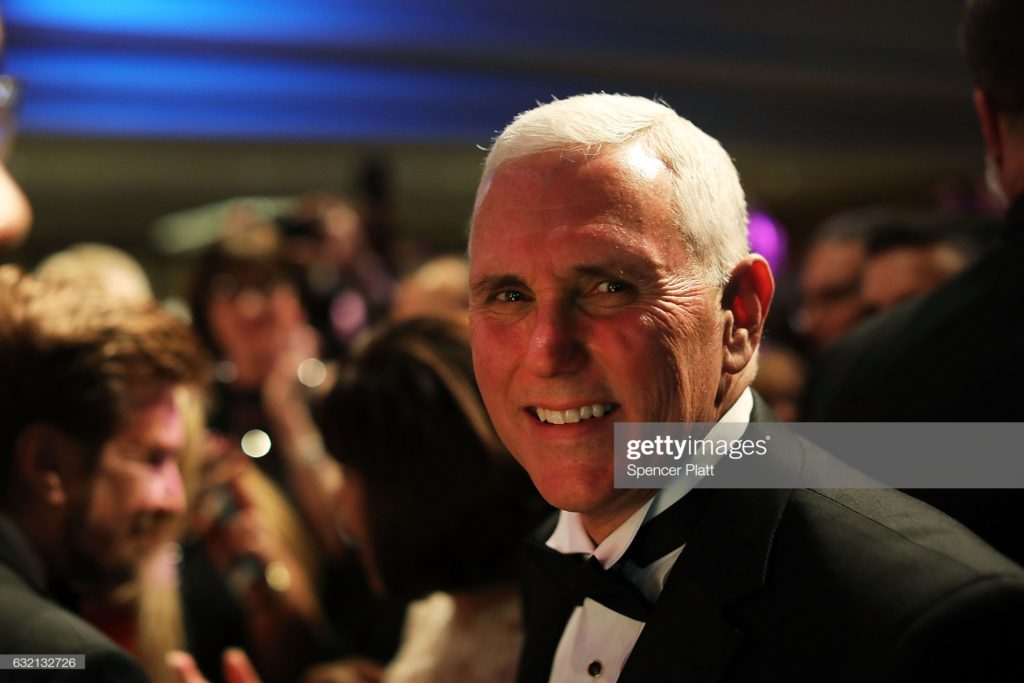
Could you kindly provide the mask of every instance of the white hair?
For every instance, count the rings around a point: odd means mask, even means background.
[[[715,283],[725,284],[735,264],[749,252],[746,202],[736,169],[728,155],[718,142],[665,105],[642,97],[599,93],[576,96],[544,104],[518,115],[496,139],[486,159],[474,206],[474,215],[485,197],[495,172],[505,163],[534,154],[558,150],[595,156],[609,149],[639,143],[670,170],[675,191],[673,211],[681,234],[700,269]]]

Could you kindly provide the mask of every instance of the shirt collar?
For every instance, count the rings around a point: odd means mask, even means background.
[[[594,556],[606,569],[618,562],[631,544],[641,526],[682,498],[699,480],[692,477],[682,477],[672,485],[660,491],[638,509],[600,544],[596,546],[585,530],[580,513],[560,510],[558,521],[554,531],[546,542],[547,546],[564,554],[581,553]],[[748,386],[707,436],[719,438],[739,438],[749,423],[753,404],[752,390]]]

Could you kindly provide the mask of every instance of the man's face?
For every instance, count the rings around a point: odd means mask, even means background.
[[[499,435],[550,504],[597,518],[627,513],[650,493],[613,489],[613,423],[617,421],[716,421],[715,399],[722,368],[722,315],[718,302],[720,293],[697,277],[668,205],[671,191],[669,170],[636,145],[591,158],[558,153],[539,154],[505,164],[498,170],[477,213],[470,242],[470,328],[475,371],[484,400]]]
[[[261,381],[285,348],[297,328],[305,322],[298,294],[291,285],[280,281],[270,281],[259,283],[244,283],[229,275],[224,275],[214,289],[207,311],[211,332],[228,359],[256,373]]]
[[[881,311],[888,310],[909,299],[932,291],[963,268],[966,260],[952,248],[942,245],[897,247],[871,257],[865,267],[861,295],[865,307],[870,311]]]
[[[828,239],[815,244],[808,254],[801,275],[802,304],[799,312],[802,331],[816,349],[824,349],[840,339],[846,332],[858,324],[864,317],[864,310],[860,297],[861,278],[864,262],[864,248],[860,242]]]
[[[66,527],[66,547],[72,548],[72,570],[77,577],[88,582],[114,583],[131,578],[139,566],[160,544],[169,540],[169,523],[185,511],[185,497],[179,466],[179,456],[186,442],[185,424],[171,389],[167,389],[139,407],[126,426],[104,445],[92,476],[72,504]]]

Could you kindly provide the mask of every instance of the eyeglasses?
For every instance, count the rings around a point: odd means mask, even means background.
[[[7,156],[13,145],[17,125],[16,109],[19,101],[21,85],[19,80],[9,75],[0,74],[0,160],[6,160]]]
[[[268,273],[254,274],[248,274],[243,279],[227,273],[219,273],[212,279],[210,290],[212,298],[233,303],[246,292],[254,292],[265,297],[271,296],[275,290],[287,284],[287,280],[283,276]]]

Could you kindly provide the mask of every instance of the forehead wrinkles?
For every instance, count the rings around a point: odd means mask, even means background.
[[[664,178],[642,176],[627,160],[628,156],[619,153],[588,157],[578,154],[553,152],[531,156],[511,162],[498,170],[495,180],[509,179],[511,185],[533,198],[531,208],[540,211],[564,209],[579,211],[583,215],[614,215],[643,222],[645,209],[651,210],[662,205],[650,186],[664,184]]]

